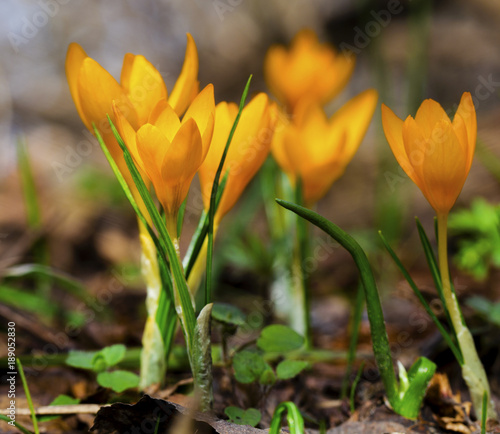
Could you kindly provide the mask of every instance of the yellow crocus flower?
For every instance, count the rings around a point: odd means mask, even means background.
[[[92,123],[96,125],[110,151],[125,177],[130,183],[131,179],[123,159],[122,152],[113,136],[107,120],[107,114],[115,121],[112,106],[113,102],[136,130],[147,121],[152,110],[160,100],[168,98],[170,104],[179,116],[183,113],[198,92],[199,84],[197,80],[198,68],[198,56],[196,46],[192,37],[188,33],[186,52],[183,67],[170,96],[167,95],[167,89],[159,72],[143,55],[134,55],[129,53],[125,55],[119,83],[98,63],[88,56],[79,44],[73,43],[69,46],[66,59],[66,74],[71,94],[76,107],[81,118],[86,127],[93,133]]]
[[[165,211],[169,232],[176,235],[177,213],[188,192],[192,180],[206,157],[212,138],[214,126],[215,106],[213,85],[209,84],[199,93],[190,105],[181,121],[174,109],[166,100],[161,100],[152,111],[147,122],[136,131],[123,113],[118,105],[114,104],[114,112],[119,133],[124,140],[137,165],[152,183],[155,189],[156,194]]]
[[[470,93],[464,92],[452,122],[440,104],[431,99],[425,100],[419,108],[415,117],[409,116],[404,121],[399,118],[386,106],[382,104],[382,118],[384,131],[387,139],[397,161],[411,179],[419,188],[438,215],[447,215],[461,191],[470,170],[475,148],[477,132],[476,114]]]
[[[375,90],[369,89],[354,97],[342,107],[329,119],[319,105],[306,102],[298,106],[294,117],[291,121],[283,120],[276,130],[272,145],[272,152],[276,161],[294,184],[298,175],[302,182],[304,203],[309,206],[313,204],[326,194],[332,183],[342,175],[358,148],[369,126],[377,103],[378,95]]]
[[[267,53],[264,64],[264,73],[267,84],[272,93],[277,97],[280,102],[286,106],[289,112],[293,112],[299,102],[305,98],[323,105],[335,97],[346,85],[353,71],[355,64],[354,56],[346,53],[340,54],[332,45],[319,43],[317,36],[312,30],[304,29],[296,34],[288,51],[283,45],[275,45],[270,47]]]
[[[269,152],[277,117],[277,106],[271,102],[266,94],[260,93],[251,100],[244,108],[227,154],[221,176],[229,169],[229,173],[224,192],[215,217],[217,223],[234,205],[245,188],[264,162]],[[229,134],[238,112],[238,106],[233,103],[221,102],[216,107],[215,124],[213,137],[209,152],[199,171],[199,175],[205,209],[209,208],[212,186]]]

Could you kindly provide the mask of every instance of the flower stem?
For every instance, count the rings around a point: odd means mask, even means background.
[[[439,265],[444,299],[454,329],[456,334],[459,346],[463,356],[462,375],[469,389],[476,414],[480,416],[482,413],[482,405],[484,392],[490,398],[491,394],[486,374],[476,349],[472,335],[462,319],[461,311],[455,294],[452,290],[450,281],[449,272],[447,250],[447,213],[438,213],[437,217],[438,223],[438,249]],[[489,399],[487,413],[489,418],[497,419],[493,402]]]
[[[147,288],[146,301],[146,305],[148,316],[143,334],[142,341],[140,381],[141,389],[156,383],[162,383],[166,372],[166,363],[164,343],[161,331],[156,319],[162,287],[157,259],[157,254],[155,246],[144,225],[139,221],[140,240],[142,249],[141,262],[141,270]]]

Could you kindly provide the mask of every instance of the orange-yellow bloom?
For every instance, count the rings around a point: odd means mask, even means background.
[[[302,182],[304,202],[308,205],[315,203],[326,193],[334,181],[340,177],[357,150],[364,136],[371,121],[376,105],[378,95],[375,90],[371,89],[363,92],[350,100],[328,120],[320,106],[307,104],[299,105],[292,121],[283,121],[283,125],[277,127],[272,146],[272,152],[275,159],[283,170],[288,174],[292,182],[299,176]]]
[[[386,106],[382,104],[382,117],[384,132],[397,161],[414,183],[418,186],[437,214],[445,215],[450,211],[462,189],[470,169],[476,144],[477,128],[476,114],[470,93],[465,91],[452,122],[439,103],[431,99],[425,100],[418,110],[415,118],[408,116],[405,121],[401,120]]]
[[[229,148],[223,168],[222,177],[229,168],[229,173],[224,192],[215,217],[218,222],[234,205],[246,186],[254,176],[265,160],[269,152],[277,116],[277,109],[275,104],[270,102],[266,94],[260,93],[251,100],[243,110],[237,127]],[[211,191],[216,172],[231,129],[238,112],[238,106],[233,103],[220,102],[216,107],[214,134],[208,155],[200,169],[199,174],[205,208],[209,209]]]
[[[168,97],[168,101],[178,115],[182,114],[196,95],[200,86],[197,80],[198,68],[198,57],[196,48],[193,38],[188,33],[186,53],[183,67],[170,96],[159,71],[143,56],[130,54],[125,55],[119,84],[104,68],[87,55],[80,45],[73,43],[69,46],[66,59],[66,74],[71,94],[79,114],[86,127],[93,133],[93,122],[102,135],[105,142],[125,177],[130,180],[122,154],[108,124],[107,115],[115,122],[112,106],[113,102],[136,130],[147,121],[151,112],[159,101]]]
[[[215,109],[213,85],[209,84],[201,91],[191,104],[181,121],[175,111],[166,100],[161,100],[152,111],[147,122],[136,131],[116,104],[114,107],[114,113],[120,135],[124,140],[137,165],[152,183],[155,189],[156,194],[165,211],[170,228],[175,227],[178,209],[186,197],[192,180],[207,155],[213,133]]]
[[[297,33],[292,42],[289,50],[280,45],[271,46],[267,53],[264,64],[264,73],[267,84],[272,93],[286,106],[289,111],[293,112],[297,104],[305,98],[321,105],[325,104],[336,96],[346,85],[353,71],[355,64],[354,56],[338,53],[334,47],[328,44],[321,44],[313,30],[306,29]]]

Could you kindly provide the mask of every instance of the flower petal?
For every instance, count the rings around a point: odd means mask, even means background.
[[[82,110],[87,120],[90,124],[94,123],[98,129],[104,133],[110,132],[110,127],[107,119],[107,115],[113,116],[113,110],[112,106],[113,100],[123,114],[129,121],[134,128],[137,124],[137,117],[134,109],[121,87],[111,75],[95,61],[88,57],[84,59],[81,68],[78,83],[78,90]]]
[[[404,121],[397,117],[391,109],[384,104],[381,105],[383,129],[387,140],[396,159],[401,167],[414,182],[416,177],[415,173],[406,151],[403,139],[403,131]]]
[[[199,83],[197,79],[199,66],[198,59],[198,54],[195,42],[191,35],[188,32],[187,37],[187,43],[184,62],[181,72],[176,82],[168,100],[171,105],[180,117],[185,111],[198,92],[199,88]]]
[[[453,122],[455,125],[455,119],[457,115],[461,117],[465,124],[467,131],[468,142],[467,155],[467,164],[470,169],[475,149],[477,137],[477,124],[476,113],[471,95],[468,91],[463,94],[458,108]]]
[[[330,122],[331,125],[340,124],[346,132],[346,141],[344,159],[346,164],[350,161],[358,149],[365,134],[371,122],[376,106],[378,98],[378,93],[373,89],[368,89],[350,100],[331,117]]]
[[[418,110],[415,117],[415,120],[420,129],[422,130],[424,137],[429,138],[433,130],[435,125],[442,120],[446,120],[451,123],[451,120],[442,107],[439,103],[431,99],[427,99],[423,101]]]
[[[166,154],[163,159],[161,168],[163,184],[168,193],[163,202],[166,212],[174,213],[178,210],[188,193],[190,185],[203,160],[202,140],[196,122],[192,119],[188,119],[180,128],[168,149]]]
[[[137,132],[136,141],[137,139],[137,149],[139,157],[143,164],[144,170],[154,186],[158,198],[162,203],[163,181],[161,174],[161,164],[170,146],[170,142],[166,137],[156,126],[149,124],[144,124]]]
[[[134,55],[129,53],[125,55],[121,77],[121,83],[122,87],[137,111],[138,119],[141,125],[146,122],[152,109],[155,107],[159,100],[167,98],[167,90],[162,77],[158,70],[142,55]]]
[[[194,119],[198,127],[199,132],[201,133],[203,149],[203,158],[205,158],[209,148],[213,133],[215,112],[214,91],[213,85],[209,84],[198,94],[189,107],[183,118],[182,123],[186,122],[190,118]]]
[[[461,148],[461,146],[452,126],[447,121],[443,121],[435,127],[441,129],[440,135],[440,139],[434,141],[432,153],[427,156],[423,163],[423,178],[426,188],[425,194],[431,205],[437,213],[448,213],[452,207],[461,191],[466,179],[468,172],[466,167],[467,163],[466,155]]]
[[[70,92],[80,117],[88,129],[92,130],[91,122],[88,121],[81,107],[80,96],[78,89],[78,82],[81,68],[85,59],[88,57],[86,53],[80,45],[76,43],[71,43],[68,48],[65,65],[65,70]]]
[[[181,125],[181,123],[177,115],[173,109],[166,100],[161,100],[156,106],[151,113],[148,122],[158,127],[167,138],[171,142],[179,129]]]

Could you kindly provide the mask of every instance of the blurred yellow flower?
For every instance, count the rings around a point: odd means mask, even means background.
[[[386,106],[382,104],[382,117],[384,132],[395,157],[400,165],[411,179],[420,189],[438,215],[446,215],[450,211],[462,189],[470,169],[476,144],[477,128],[476,113],[470,93],[465,91],[452,122],[439,103],[431,99],[425,100],[421,105],[415,117],[409,116],[404,121],[399,118]]]
[[[338,94],[346,85],[353,71],[355,64],[354,55],[340,54],[332,45],[320,43],[316,35],[312,30],[304,29],[296,34],[288,51],[284,46],[278,45],[271,46],[267,53],[264,64],[264,73],[267,84],[272,93],[286,106],[289,112],[293,112],[297,104],[305,98],[320,105],[324,105]]]
[[[375,90],[369,89],[354,97],[342,107],[328,120],[320,105],[305,103],[298,106],[294,118],[290,121],[284,121],[277,126],[272,145],[272,152],[275,159],[283,170],[290,178],[294,185],[298,175],[301,179],[303,188],[303,198],[306,205],[310,206],[324,196],[334,181],[340,177],[357,150],[369,126],[377,103],[378,95]]]
[[[86,127],[93,133],[93,122],[102,135],[105,142],[125,177],[130,181],[130,177],[122,156],[122,152],[113,136],[107,120],[107,113],[114,121],[112,104],[113,100],[135,130],[145,123],[153,109],[159,101],[168,97],[169,103],[178,115],[182,114],[199,91],[199,84],[197,80],[198,68],[198,54],[193,38],[188,34],[184,65],[170,96],[167,95],[167,89],[159,71],[141,55],[134,55],[129,53],[125,55],[119,83],[101,66],[86,54],[79,44],[73,43],[69,46],[66,59],[66,74],[71,94],[79,114]]]
[[[224,192],[215,217],[217,222],[232,208],[245,188],[264,162],[269,152],[277,117],[277,108],[275,104],[270,102],[266,94],[260,93],[251,100],[242,111],[240,119],[228,151],[221,176],[222,177],[229,168],[229,173]],[[238,106],[233,103],[220,102],[216,107],[215,124],[213,137],[208,154],[199,171],[199,175],[205,208],[209,208],[212,185],[231,129],[238,112]]]
[[[139,168],[153,184],[157,196],[165,211],[169,231],[176,234],[177,216],[178,211],[188,192],[192,180],[207,155],[212,138],[214,126],[215,106],[213,85],[208,84],[196,97],[187,110],[181,121],[175,111],[166,100],[161,100],[152,111],[147,122],[136,131],[116,104],[113,106],[118,130]]]

